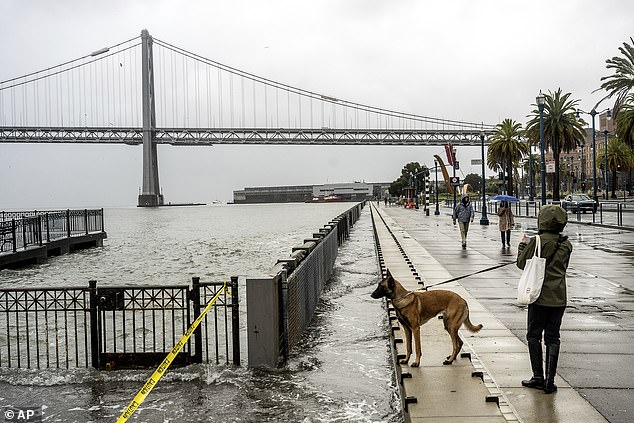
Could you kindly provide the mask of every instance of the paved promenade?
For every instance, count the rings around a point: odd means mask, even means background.
[[[552,395],[522,387],[520,381],[532,375],[525,341],[526,309],[516,304],[516,285],[521,271],[513,264],[495,268],[501,264],[515,261],[520,234],[514,230],[511,249],[502,249],[497,226],[497,216],[490,216],[491,225],[479,226],[479,214],[470,228],[467,249],[461,249],[459,229],[451,224],[450,209],[442,210],[441,216],[425,216],[424,211],[372,205],[384,265],[411,291],[457,277],[468,276],[441,287],[456,291],[468,300],[473,324],[483,323],[484,328],[476,334],[461,330],[465,345],[463,351],[471,353],[471,358],[461,357],[450,367],[441,364],[451,349],[450,340],[440,320],[432,320],[422,328],[423,359],[419,368],[399,365],[406,396],[416,397],[416,402],[408,403],[408,418],[416,422],[613,422],[634,422],[634,277],[634,232],[570,223],[566,229],[574,248],[568,273],[569,306],[562,325],[562,349],[556,382],[560,390]],[[516,219],[527,226],[529,234],[536,229],[536,220]],[[394,319],[392,325],[396,339],[403,336]],[[404,354],[404,344],[396,343],[398,354]]]

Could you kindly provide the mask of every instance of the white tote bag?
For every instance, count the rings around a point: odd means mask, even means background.
[[[535,302],[540,295],[543,283],[545,271],[546,259],[541,257],[541,241],[539,235],[536,235],[536,246],[534,255],[531,259],[527,259],[525,267],[519,281],[518,288],[518,303],[522,305],[527,305]]]

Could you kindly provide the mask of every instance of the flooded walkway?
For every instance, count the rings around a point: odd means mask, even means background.
[[[450,350],[450,341],[439,322],[430,322],[422,329],[423,361],[419,369],[402,366],[401,370],[413,376],[403,380],[409,395],[416,396],[418,403],[409,405],[411,421],[494,421],[557,422],[631,422],[634,418],[634,411],[631,406],[634,383],[633,357],[634,311],[632,305],[632,277],[634,236],[631,232],[599,227],[569,224],[566,231],[573,243],[574,249],[568,273],[569,306],[562,325],[562,345],[557,382],[560,389],[554,396],[521,387],[520,381],[531,374],[525,339],[526,309],[516,304],[516,285],[521,271],[513,264],[475,274],[515,259],[519,233],[513,232],[511,249],[501,249],[496,217],[491,216],[491,226],[479,226],[477,217],[469,232],[468,249],[461,250],[459,229],[453,226],[447,210],[439,216],[425,216],[423,212],[398,208],[384,208],[378,210],[412,263],[413,270],[404,262],[400,251],[384,261],[387,267],[395,266],[398,278],[418,273],[423,283],[429,286],[455,277],[468,276],[442,287],[458,291],[468,299],[473,323],[484,323],[484,329],[478,334],[461,332],[473,360],[461,358],[452,366],[441,366],[442,359]],[[495,395],[500,401],[499,413],[494,413],[485,401]],[[483,380],[476,384],[471,376],[474,371],[483,371]],[[529,229],[536,224],[535,219],[526,219]],[[415,276],[410,276],[414,287],[418,285]],[[481,391],[484,384],[488,392]]]

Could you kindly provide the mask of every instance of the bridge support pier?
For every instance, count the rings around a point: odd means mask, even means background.
[[[163,196],[160,192],[158,169],[157,146],[154,140],[154,136],[156,127],[155,106],[155,98],[153,72],[153,62],[152,45],[153,41],[148,31],[144,29],[141,34],[142,42],[142,94],[143,116],[143,179],[142,192],[138,195],[137,207],[155,207],[164,205]]]

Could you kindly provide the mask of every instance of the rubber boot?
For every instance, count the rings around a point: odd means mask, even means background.
[[[544,386],[544,393],[549,394],[557,391],[557,387],[554,382],[556,374],[558,361],[559,351],[559,345],[546,345],[546,382]]]
[[[533,377],[528,380],[522,380],[522,386],[531,388],[540,389],[544,389],[544,377],[543,366],[542,347],[541,343],[529,343],[528,345],[532,371],[533,371]]]

